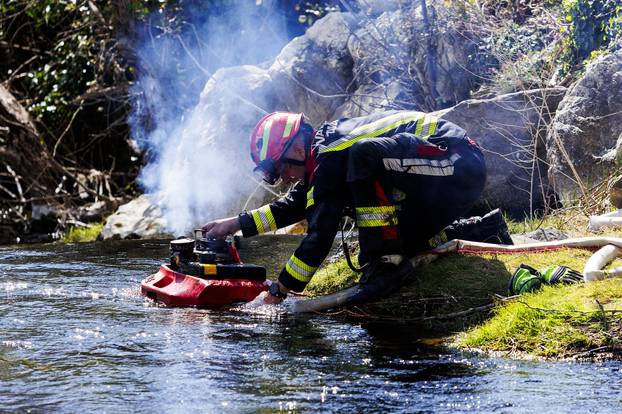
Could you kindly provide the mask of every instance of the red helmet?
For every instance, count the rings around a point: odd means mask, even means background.
[[[274,112],[263,117],[259,122],[253,131],[250,138],[250,143],[251,157],[257,166],[254,170],[262,173],[266,182],[273,184],[279,179],[279,168],[282,155],[286,152],[294,137],[300,129],[303,119],[303,113]]]

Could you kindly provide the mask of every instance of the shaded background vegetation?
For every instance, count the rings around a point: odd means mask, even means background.
[[[111,171],[134,176],[140,163],[138,155],[127,151],[128,130],[126,120],[131,98],[128,94],[128,85],[136,80],[137,62],[129,45],[146,34],[153,39],[167,38],[172,42],[210,19],[226,13],[232,2],[222,0],[204,1],[149,1],[139,2],[126,0],[106,1],[46,1],[18,0],[0,2],[0,45],[2,56],[0,63],[0,79],[19,99],[35,118],[43,139],[55,157],[67,165]],[[328,1],[324,4],[299,1],[258,1],[251,4],[256,10],[258,33],[243,33],[241,27],[230,27],[232,39],[253,35],[258,46],[269,34],[270,27],[261,26],[271,13],[283,13],[289,21],[288,31],[291,36],[299,35],[316,18],[332,7]],[[208,73],[229,63],[215,57],[203,73],[192,67],[177,65],[176,71],[188,73],[190,81],[186,91],[193,91],[196,100]],[[198,33],[194,40],[200,42],[205,40]],[[141,69],[158,71],[158,67]],[[186,99],[186,105],[192,104],[192,99]],[[188,61],[180,57],[180,63]]]
[[[158,79],[159,87],[183,92],[175,96],[177,116],[196,103],[203,86],[211,73],[221,67],[240,63],[217,55],[201,56],[201,70],[197,70],[195,57],[188,58],[185,46],[197,50],[196,43],[208,45],[207,32],[199,30],[242,4],[249,10],[245,18],[254,19],[255,32],[244,31],[242,24],[227,27],[230,40],[249,44],[248,63],[256,63],[279,50],[283,43],[274,41],[274,30],[269,23],[276,16],[285,22],[286,38],[302,34],[317,18],[338,7],[331,1],[318,2],[283,0],[198,1],[194,0],[150,1],[117,0],[106,1],[88,0],[0,0],[0,81],[29,112],[36,126],[39,139],[53,160],[53,179],[57,185],[48,185],[48,192],[57,204],[74,207],[98,200],[119,200],[140,191],[135,181],[145,157],[149,156],[133,138],[128,123],[128,116],[137,106],[147,128],[151,121],[149,103],[141,98],[140,71]],[[0,183],[7,190],[0,195],[2,222],[19,223],[26,234],[32,229],[28,220],[31,215],[28,195],[11,197],[17,193],[13,176]],[[165,59],[160,60],[160,66],[143,67],[136,50],[146,42],[151,42],[154,50],[168,48]],[[22,139],[18,151],[27,154],[40,152]],[[51,231],[63,224],[51,221],[44,231]],[[184,78],[184,85],[170,84]]]

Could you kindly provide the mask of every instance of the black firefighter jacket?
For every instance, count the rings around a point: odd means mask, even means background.
[[[403,132],[410,133],[422,139],[447,138],[466,138],[466,131],[452,123],[422,112],[410,111],[386,111],[363,117],[338,120],[323,124],[317,132],[313,142],[311,151],[315,166],[304,181],[298,183],[286,196],[255,210],[244,212],[239,216],[243,236],[248,237],[282,228],[306,218],[308,225],[308,232],[280,273],[279,282],[285,287],[294,291],[302,291],[330,251],[342,217],[347,207],[352,207],[351,194],[347,181],[348,152],[350,147],[357,141],[365,138],[382,137],[390,137]]]

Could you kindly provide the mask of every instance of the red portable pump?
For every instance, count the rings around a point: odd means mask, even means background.
[[[195,239],[183,238],[170,241],[170,264],[162,264],[158,272],[147,277],[141,283],[141,293],[147,297],[171,307],[191,307],[212,308],[239,302],[247,302],[252,300],[260,293],[268,288],[266,280],[266,271],[264,267],[242,263],[235,244],[230,240],[209,239],[196,236],[201,232],[195,234]]]

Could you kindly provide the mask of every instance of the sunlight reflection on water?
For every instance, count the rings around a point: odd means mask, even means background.
[[[286,411],[309,412],[534,412],[554,409],[558,412],[617,412],[622,397],[621,364],[616,362],[585,364],[518,361],[452,353],[423,344],[418,328],[315,315],[290,315],[284,306],[236,307],[227,311],[164,308],[140,296],[139,281],[157,268],[168,253],[167,242],[132,241],[75,245],[66,251],[63,245],[0,249],[0,325],[0,410],[47,412],[229,412]],[[268,246],[256,246],[247,262],[256,262],[270,250],[269,274],[275,274],[294,248],[296,240],[275,240]],[[282,257],[273,257],[275,251],[282,251]],[[46,266],[53,259],[55,266]]]

